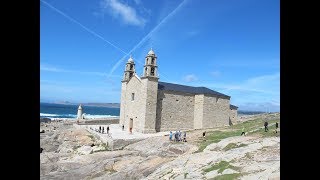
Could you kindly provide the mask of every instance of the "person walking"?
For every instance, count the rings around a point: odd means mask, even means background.
[[[109,134],[109,130],[110,130],[109,126],[107,126],[107,134]]]
[[[101,126],[99,126],[99,133],[101,133]]]
[[[244,135],[245,137],[245,128],[243,126],[241,136]]]
[[[205,138],[206,131],[204,131],[203,134],[203,138]]]
[[[187,142],[186,139],[186,132],[184,132],[184,135],[183,142]]]
[[[178,137],[179,135],[177,130],[175,133],[175,141],[178,142]]]
[[[278,126],[278,122],[276,122],[275,127],[276,125],[275,133],[277,133]]]
[[[122,131],[124,131],[124,125],[122,125]]]
[[[104,127],[102,127],[102,134],[104,134]]]
[[[265,132],[269,131],[268,130],[268,122],[266,120],[264,124],[265,128]]]
[[[172,141],[172,131],[170,131],[169,138],[170,141]]]

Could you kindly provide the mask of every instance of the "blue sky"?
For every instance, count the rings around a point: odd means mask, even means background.
[[[40,100],[44,102],[65,101],[78,102],[120,102],[121,81],[125,64],[131,53],[136,65],[136,72],[141,76],[145,56],[152,47],[158,57],[158,69],[160,81],[193,86],[204,86],[231,96],[231,103],[239,107],[239,110],[280,111],[280,0],[157,0],[84,0],[80,1],[72,0],[40,0]]]

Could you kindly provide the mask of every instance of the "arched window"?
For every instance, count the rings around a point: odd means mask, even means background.
[[[131,71],[133,69],[133,65],[131,63],[130,68]]]
[[[129,76],[129,78],[131,78],[133,74],[134,73],[130,73]]]
[[[154,64],[154,58],[152,58],[151,64]]]
[[[154,76],[154,67],[152,67],[151,70],[151,75]]]

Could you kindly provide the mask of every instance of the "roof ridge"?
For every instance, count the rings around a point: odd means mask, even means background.
[[[166,90],[170,90],[174,91],[190,93],[195,94],[213,94],[217,96],[224,96],[230,98],[231,96],[226,95],[217,91],[213,90],[203,86],[198,87],[192,86],[183,85],[179,84],[163,82],[159,81],[159,84],[158,89]]]

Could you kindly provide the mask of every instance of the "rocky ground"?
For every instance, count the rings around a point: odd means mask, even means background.
[[[203,138],[202,135],[203,130],[191,131],[187,133],[188,142],[169,142],[168,136],[150,137],[144,140],[128,145],[124,149],[115,151],[109,151],[107,145],[98,140],[94,135],[84,129],[75,129],[71,124],[67,125],[62,122],[52,122],[40,124],[40,131],[45,130],[45,132],[40,134],[40,144],[44,151],[40,155],[40,179],[154,179],[280,179],[280,132],[276,134],[271,132],[266,135],[258,128],[245,136],[236,135],[224,138],[216,142],[209,139],[219,131],[207,129],[208,137]],[[249,118],[242,118],[243,122],[252,120],[258,118],[266,120],[280,119],[280,115],[271,114],[262,116],[252,116]],[[219,128],[220,132],[234,131],[242,125],[236,125],[232,128],[228,127],[224,128]],[[260,120],[257,126],[261,126]]]

